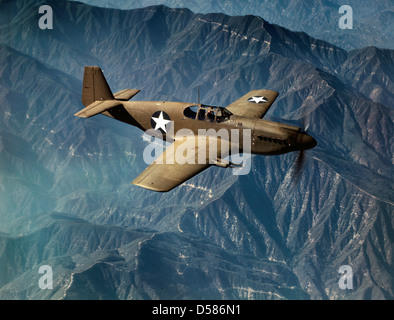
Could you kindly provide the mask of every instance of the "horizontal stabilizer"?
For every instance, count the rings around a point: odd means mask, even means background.
[[[127,101],[131,99],[133,97],[138,93],[141,91],[138,89],[125,89],[121,91],[114,94],[115,99],[123,101]]]
[[[106,100],[104,101],[96,101],[90,104],[85,108],[81,110],[75,114],[73,115],[83,118],[88,118],[98,114],[106,111],[112,108],[123,104],[118,101],[119,100]]]

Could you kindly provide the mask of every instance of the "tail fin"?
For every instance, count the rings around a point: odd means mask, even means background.
[[[137,89],[125,89],[112,95],[111,90],[100,68],[96,66],[86,66],[84,70],[84,75],[82,93],[82,102],[85,108],[76,113],[75,116],[86,118],[105,112],[115,107],[122,106],[124,101],[127,101],[136,95],[141,90]]]
[[[84,70],[84,74],[82,94],[82,104],[86,107],[96,101],[111,100],[115,99],[109,86],[100,68],[96,66],[86,66]]]

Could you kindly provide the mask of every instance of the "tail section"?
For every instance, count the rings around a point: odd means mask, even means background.
[[[100,68],[96,66],[87,66],[84,70],[84,74],[82,96],[82,104],[86,107],[96,101],[112,100],[115,99],[109,86]]]
[[[114,94],[112,92],[100,68],[96,66],[86,66],[84,70],[84,75],[82,93],[82,102],[85,108],[76,113],[75,116],[86,118],[105,112],[115,107],[123,105],[121,101],[127,101],[141,91],[137,89],[125,89]]]

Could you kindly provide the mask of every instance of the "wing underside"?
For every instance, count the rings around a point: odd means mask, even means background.
[[[261,119],[267,112],[272,104],[275,100],[279,94],[278,92],[269,90],[253,90],[248,93],[239,99],[235,101],[226,108],[231,112],[236,115],[242,116],[250,118],[256,118]]]
[[[153,163],[142,172],[132,183],[136,185],[150,190],[162,192],[166,192],[171,190],[182,183],[196,175],[210,166],[211,165],[187,164],[182,165],[176,164],[161,164]]]
[[[203,137],[184,137],[184,138],[173,142],[162,154],[139,175],[132,183],[144,188],[156,191],[167,192],[206,169],[210,166],[208,140]],[[214,154],[215,161],[220,151],[220,146]],[[214,137],[215,143],[217,143],[217,139]]]
[[[133,181],[134,184],[143,188],[151,190],[164,192],[169,191],[209,167],[210,165],[206,155],[199,162],[196,146],[198,138],[189,137],[184,139],[174,141],[162,154]]]

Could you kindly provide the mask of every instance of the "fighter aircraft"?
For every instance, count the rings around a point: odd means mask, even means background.
[[[152,134],[156,133],[167,141],[173,141],[154,162],[149,165],[132,183],[138,186],[155,191],[166,192],[171,190],[212,165],[223,167],[233,167],[239,165],[223,159],[231,154],[232,146],[236,143],[241,154],[245,148],[242,138],[248,136],[250,140],[250,153],[261,155],[278,155],[294,151],[302,151],[315,147],[317,143],[314,138],[307,134],[302,128],[286,124],[269,121],[262,119],[278,96],[278,92],[267,90],[252,90],[226,107],[210,106],[198,103],[173,102],[161,101],[128,101],[141,90],[135,89],[126,89],[113,94],[100,68],[96,66],[85,66],[82,93],[82,102],[85,108],[76,113],[75,116],[86,118],[101,114],[132,125]],[[210,135],[209,139],[215,139],[217,143],[215,153],[210,152],[204,132],[220,132],[229,132],[227,135],[215,136]],[[184,135],[179,140],[175,134],[179,129],[190,134],[187,140]],[[231,131],[238,131],[237,141],[232,141]],[[180,156],[185,156],[185,151],[190,161],[177,161]],[[175,155],[175,161],[165,161],[170,153]],[[201,159],[201,152],[187,153],[191,150],[203,150],[203,159]],[[223,149],[223,139],[231,146]]]

